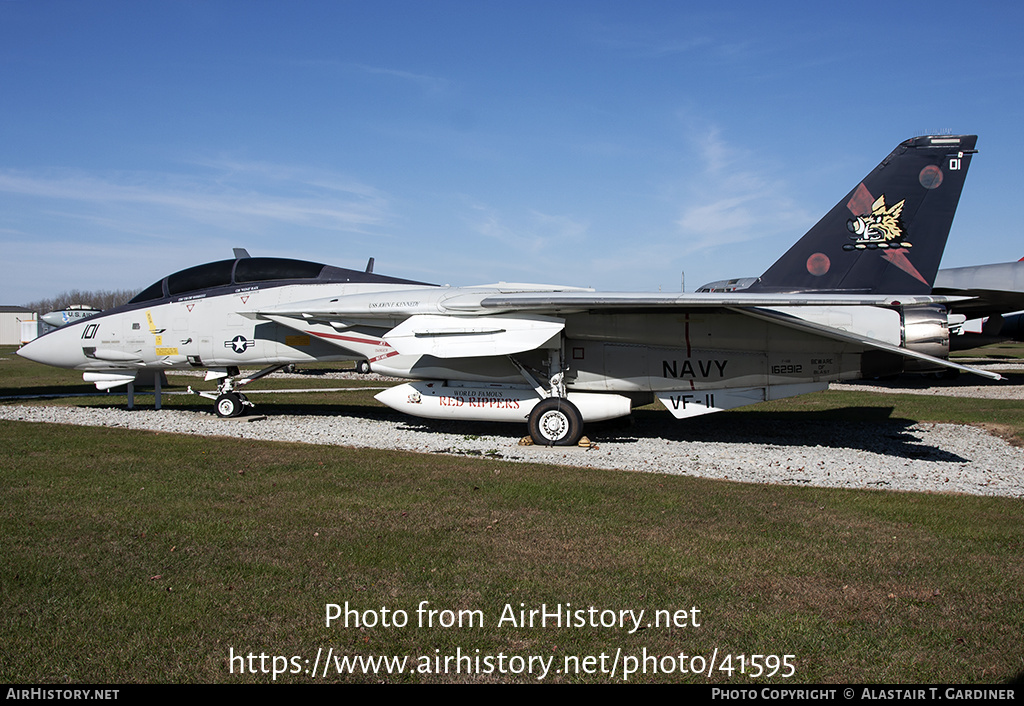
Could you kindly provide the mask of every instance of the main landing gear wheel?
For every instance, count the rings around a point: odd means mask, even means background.
[[[531,412],[528,419],[529,434],[536,445],[575,446],[582,437],[583,429],[582,415],[574,404],[563,398],[547,398],[538,403]]]
[[[361,374],[367,374],[371,372],[370,362],[366,360],[361,360],[356,362],[356,371]]]
[[[222,394],[216,399],[215,406],[216,413],[219,417],[226,418],[240,416],[244,409],[243,396],[237,393],[232,392]]]

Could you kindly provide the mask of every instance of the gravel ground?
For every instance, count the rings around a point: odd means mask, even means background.
[[[749,421],[724,426],[714,423],[714,416],[683,424],[666,415],[647,415],[635,427],[624,423],[594,424],[588,429],[597,446],[588,449],[518,446],[525,429],[512,425],[489,425],[419,420],[381,409],[360,417],[325,415],[219,418],[211,412],[136,409],[16,406],[0,406],[0,419],[87,425],[242,438],[495,457],[510,460],[685,475],[750,482],[1024,497],[1024,450],[973,427],[943,424],[908,424],[886,419],[875,422],[807,422],[793,423]]]
[[[933,377],[925,376],[902,376],[896,379],[867,382],[861,381],[846,383],[832,383],[829,389],[838,390],[871,391],[883,390],[890,393],[982,398],[989,399],[1024,399],[1024,388],[1009,381],[993,381],[969,374],[962,374],[954,380],[937,380]],[[1024,372],[1024,364],[1016,363],[979,363],[972,361],[958,361],[970,366],[994,371],[1005,374]]]

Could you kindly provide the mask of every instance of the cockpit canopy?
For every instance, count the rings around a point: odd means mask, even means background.
[[[325,269],[340,270],[319,263],[279,258],[252,257],[234,260],[224,260],[200,265],[176,272],[149,286],[129,302],[136,303],[176,296],[190,292],[224,286],[283,280],[303,280],[318,279]],[[336,279],[329,276],[328,281]]]
[[[312,280],[320,282],[372,282],[414,284],[426,284],[316,263],[292,259],[260,257],[244,257],[236,259],[213,262],[185,269],[170,275],[152,284],[131,300],[128,304],[136,304],[221,287],[248,285],[266,282],[284,283],[289,282],[308,283]]]

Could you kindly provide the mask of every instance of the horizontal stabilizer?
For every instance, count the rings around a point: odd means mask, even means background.
[[[956,363],[861,335],[833,328],[801,319],[785,313],[766,309],[753,308],[749,309],[737,308],[737,312],[754,318],[779,324],[793,329],[810,332],[831,339],[855,344],[931,363],[938,366],[959,370],[995,380],[1003,380],[1002,376],[997,373],[961,365]]]

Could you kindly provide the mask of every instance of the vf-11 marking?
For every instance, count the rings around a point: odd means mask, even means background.
[[[686,409],[687,405],[698,405],[710,410],[715,407],[714,393],[706,393],[703,397],[693,394],[667,395],[665,398],[671,401],[671,407],[673,410]]]

